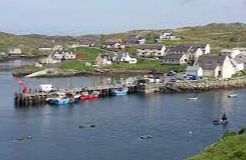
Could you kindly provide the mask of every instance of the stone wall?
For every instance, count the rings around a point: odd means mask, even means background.
[[[208,80],[196,81],[192,81],[180,82],[176,83],[175,87],[181,91],[203,91],[219,89],[225,89],[242,88],[246,88],[246,77],[242,77],[238,78],[231,79],[217,80]]]

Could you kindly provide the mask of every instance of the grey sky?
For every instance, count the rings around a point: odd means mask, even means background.
[[[246,22],[246,0],[0,0],[0,17],[1,21],[0,26],[0,31],[15,33],[30,33],[53,34],[76,34],[99,33],[105,33],[125,31],[135,29],[162,28],[173,28],[182,26],[197,25],[215,22]]]

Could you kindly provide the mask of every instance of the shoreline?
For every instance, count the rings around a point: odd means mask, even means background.
[[[7,62],[12,60],[27,59],[35,59],[44,57],[47,55],[21,55],[17,56],[12,56],[4,57],[0,58],[0,63],[3,62]]]

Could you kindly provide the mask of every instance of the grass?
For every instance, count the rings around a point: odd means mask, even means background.
[[[185,43],[184,42],[184,40],[180,39],[182,40],[163,40],[163,44],[168,46],[173,45],[177,45]]]
[[[236,73],[231,77],[234,78],[239,77],[246,76],[246,70],[242,70],[242,71]]]
[[[93,67],[87,66],[86,67],[85,63],[79,60],[73,60],[63,63],[61,66],[57,67],[63,71],[72,71],[70,70],[75,71],[92,71],[94,70]]]
[[[81,54],[84,55],[85,59],[85,60],[90,61],[95,61],[95,60],[99,53],[102,53],[103,51],[99,49],[93,48],[84,47],[80,47],[78,48],[77,48],[73,51],[77,54]]]
[[[169,70],[173,70],[177,72],[181,72],[185,70],[186,66],[184,65],[163,65],[162,66],[161,61],[153,60],[139,60],[137,64],[130,64],[122,62],[118,63],[114,63],[113,65],[108,67],[108,68],[115,69],[121,69],[138,70],[146,70],[144,71],[156,70],[156,71],[161,73],[166,71]]]
[[[226,134],[221,140],[205,149],[205,151],[195,156],[188,159],[189,160],[246,160],[246,134],[244,133],[239,135],[239,134],[232,133]]]

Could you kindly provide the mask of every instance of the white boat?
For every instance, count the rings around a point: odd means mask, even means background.
[[[191,98],[186,98],[189,100],[198,100],[198,97],[189,97]]]
[[[239,95],[237,94],[232,94],[227,96],[229,97],[227,98],[235,98]]]

